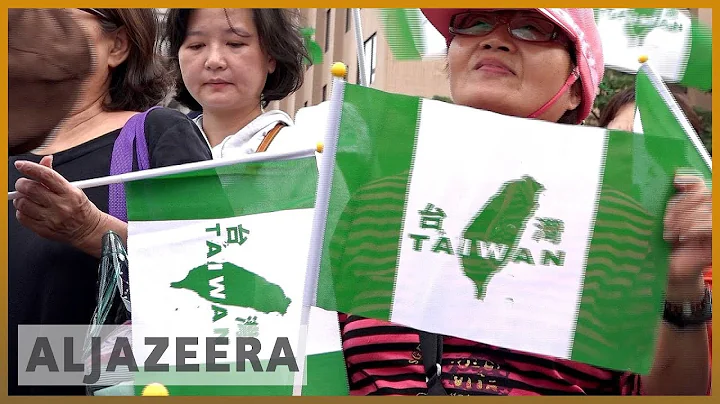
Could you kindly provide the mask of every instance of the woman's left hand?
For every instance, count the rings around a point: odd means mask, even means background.
[[[79,248],[88,243],[87,238],[91,237],[103,218],[103,214],[87,197],[82,190],[73,186],[63,177],[52,169],[52,156],[44,156],[39,164],[27,161],[16,161],[15,166],[21,174],[27,177],[18,179],[14,185],[20,196],[12,202],[16,210],[16,218],[23,225],[44,238],[68,243]]]
[[[689,175],[676,175],[675,180],[675,187],[678,192],[670,201],[667,208],[664,224],[664,239],[672,245],[667,294],[667,300],[680,302],[689,300],[696,301],[702,299],[704,291],[703,270],[712,264],[712,203],[711,192],[706,186],[702,177]]]

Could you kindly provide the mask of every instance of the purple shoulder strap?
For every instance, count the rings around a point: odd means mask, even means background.
[[[149,155],[145,133],[145,121],[148,114],[152,110],[161,107],[153,107],[146,111],[135,115],[127,121],[115,142],[111,158],[110,175],[124,174],[133,171],[133,166],[134,158],[136,155],[139,170],[144,170],[150,168],[149,159]],[[125,197],[125,189],[124,184],[109,184],[109,214],[121,220],[127,222],[127,213]]]

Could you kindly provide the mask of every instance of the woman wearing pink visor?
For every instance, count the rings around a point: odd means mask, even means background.
[[[565,360],[510,350],[451,337],[441,338],[387,322],[340,314],[341,329],[352,395],[614,395],[704,395],[709,389],[708,339],[705,325],[710,318],[711,298],[703,283],[702,270],[711,264],[711,197],[703,182],[694,177],[677,177],[678,198],[668,205],[665,224],[666,240],[674,246],[663,322],[659,329],[656,360],[649,376],[623,373]],[[508,115],[569,124],[581,124],[590,113],[604,69],[601,45],[591,9],[538,9],[488,10],[424,9],[423,13],[447,41],[450,88],[454,103]],[[682,316],[674,311],[685,306],[694,308]],[[474,321],[465,314],[460,321]]]

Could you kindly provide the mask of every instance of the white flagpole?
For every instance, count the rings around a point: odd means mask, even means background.
[[[323,161],[320,167],[312,230],[308,257],[301,314],[298,347],[298,372],[294,374],[293,396],[302,396],[302,390],[305,380],[307,357],[306,351],[309,326],[310,307],[316,305],[316,298],[325,231],[328,211],[330,194],[334,167],[345,82],[340,77],[333,80],[333,86],[331,96],[327,130],[325,137],[323,153]]]
[[[367,82],[365,73],[365,63],[364,44],[362,30],[361,20],[360,9],[356,8],[353,8],[352,11],[356,42],[358,62],[359,74],[360,78],[359,83],[362,86],[367,86]]]
[[[301,311],[300,330],[298,344],[299,371],[294,375],[293,396],[301,396],[305,380],[307,357],[306,353],[310,311],[311,306],[315,305],[325,229],[329,204],[330,189],[335,162],[335,156],[344,88],[344,82],[341,77],[337,77],[333,83],[329,116],[325,144],[324,160],[320,167],[313,225],[303,299]],[[360,9],[352,8],[353,21],[357,52],[359,75],[359,85],[367,86],[365,63],[364,44],[362,32]]]
[[[665,84],[661,77],[651,66],[646,58],[642,58],[640,69],[644,71],[648,76],[651,82],[671,111],[681,126],[687,137],[692,143],[704,161],[709,170],[712,171],[712,160],[699,137],[675,100],[670,91]]]
[[[204,161],[151,169],[110,176],[78,181],[70,183],[72,185],[80,189],[84,189],[113,184],[154,178],[162,176],[185,173],[199,170],[217,168],[242,163],[247,163],[264,162],[295,159],[314,156],[316,152],[322,152],[321,145],[316,146],[318,147],[280,153],[274,153],[266,152],[231,158]],[[8,192],[8,200],[12,200],[16,199],[21,195],[16,191]]]

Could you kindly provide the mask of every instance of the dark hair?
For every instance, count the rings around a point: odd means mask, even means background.
[[[274,72],[268,75],[262,94],[262,106],[265,107],[270,101],[281,100],[298,90],[303,85],[305,69],[303,67],[304,60],[309,58],[308,52],[299,30],[297,9],[286,9],[252,8],[253,20],[257,30],[261,48],[276,61],[276,67]],[[167,15],[165,35],[163,39],[168,42],[170,62],[175,83],[176,94],[174,98],[179,102],[192,110],[198,111],[202,109],[200,105],[191,95],[183,82],[178,59],[179,50],[186,36],[189,17],[195,9],[170,9]],[[225,8],[226,15],[230,26],[229,17]]]
[[[606,128],[624,106],[635,102],[635,87],[628,87],[618,92],[612,97],[603,110],[599,118],[598,125],[600,127]],[[677,91],[670,90],[672,94],[693,128],[698,135],[704,131],[703,124],[701,119],[691,106],[685,95]]]
[[[603,109],[598,120],[598,126],[601,127],[606,128],[610,123],[618,114],[622,107],[635,101],[635,89],[631,86],[620,91],[616,92]]]
[[[119,8],[117,9],[96,9],[106,18],[100,18],[100,23],[102,30],[108,33],[114,32],[123,27],[126,29],[130,47],[127,59],[111,71],[109,90],[110,100],[104,104],[104,109],[111,111],[144,111],[159,104],[165,97],[171,83],[168,78],[168,72],[156,47],[159,28],[158,18],[154,10],[150,8]]]

